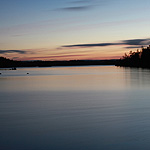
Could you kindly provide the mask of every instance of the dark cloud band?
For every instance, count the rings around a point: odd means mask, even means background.
[[[13,53],[26,54],[28,52],[21,50],[0,50],[0,54]]]
[[[127,47],[128,48],[132,46],[137,47],[135,48],[139,48],[141,46],[149,45],[150,43],[150,39],[148,38],[144,39],[135,39],[125,40],[115,43],[102,43],[88,44],[81,44],[69,45],[65,45],[61,47],[73,47],[71,48],[76,47],[102,47],[106,46],[119,45],[126,45]]]
[[[73,7],[68,7],[62,8],[59,10],[72,11],[80,11],[88,9],[89,9],[93,6],[75,6]]]
[[[115,45],[119,45],[122,43],[97,43],[93,44],[83,44],[71,45],[67,45],[61,47],[101,47]]]

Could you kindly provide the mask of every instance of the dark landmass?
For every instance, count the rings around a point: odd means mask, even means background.
[[[0,57],[0,68],[13,68],[15,69],[17,67],[43,67],[60,66],[77,66],[94,65],[116,65],[117,60],[113,59],[114,60],[78,60],[62,61],[16,61],[12,60],[2,57]]]
[[[143,46],[140,52],[138,49],[136,52],[129,51],[131,52],[127,55],[126,52],[124,57],[123,55],[123,58],[118,61],[117,62],[116,66],[131,67],[137,67],[146,68],[150,68],[150,46],[145,48]]]

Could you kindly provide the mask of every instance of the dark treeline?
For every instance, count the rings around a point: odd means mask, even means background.
[[[16,61],[12,60],[2,57],[0,57],[0,68],[5,68],[22,67],[43,67],[60,66],[75,66],[92,65],[115,65],[117,60],[78,60],[62,61]]]
[[[145,48],[143,46],[140,51],[138,50],[135,52],[130,51],[130,53],[128,54],[125,53],[125,57],[124,55],[123,58],[118,61],[117,66],[133,67],[139,67],[146,68],[150,68],[150,46]]]
[[[14,67],[19,64],[19,62],[15,61],[2,57],[0,57],[0,68],[5,68]]]

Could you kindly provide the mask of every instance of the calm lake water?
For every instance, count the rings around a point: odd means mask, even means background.
[[[20,68],[16,70],[0,70],[1,73],[0,78],[0,150],[135,150],[150,150],[150,69],[128,68],[123,68],[112,66],[87,66],[85,67],[62,67],[40,68]]]

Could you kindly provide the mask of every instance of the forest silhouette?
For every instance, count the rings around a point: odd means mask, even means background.
[[[12,60],[2,57],[0,57],[0,68],[6,68],[23,67],[43,67],[60,66],[77,66],[94,65],[115,65],[117,60],[114,59],[110,60],[77,60],[61,61],[44,61],[40,60],[32,61],[18,61]]]
[[[150,44],[149,46],[145,48],[143,47],[142,46],[141,50],[136,49],[138,50],[135,52],[130,51],[129,54],[124,53],[126,54],[120,59],[116,65],[118,66],[131,67],[139,67],[146,68],[150,68]]]

